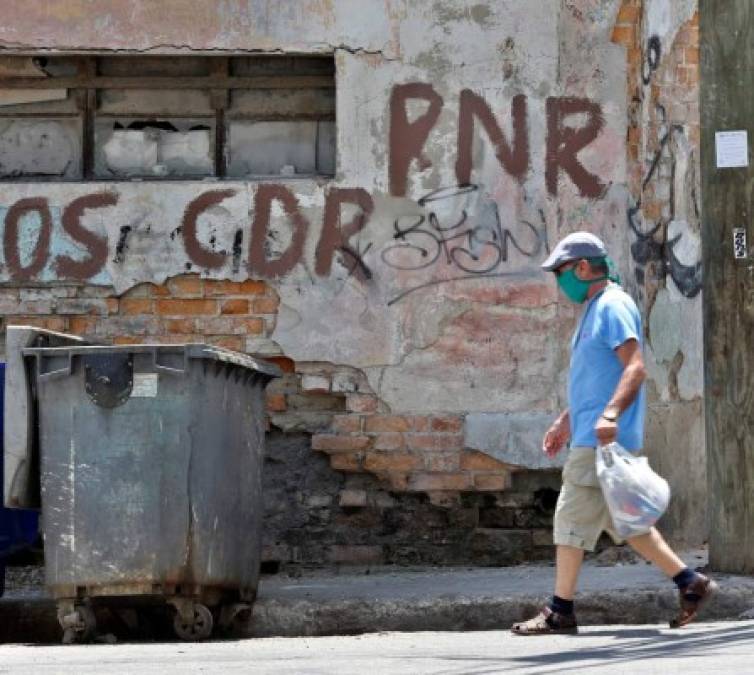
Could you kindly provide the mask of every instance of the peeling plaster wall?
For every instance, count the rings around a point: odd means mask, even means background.
[[[629,180],[629,202],[627,216],[632,268],[627,279],[644,312],[647,341],[645,356],[649,372],[649,422],[646,443],[651,460],[669,478],[675,496],[662,525],[674,539],[697,545],[706,540],[706,464],[704,426],[702,410],[703,382],[700,191],[698,80],[699,47],[697,0],[624,0],[621,11],[626,23],[617,22],[614,39],[627,46],[628,88],[631,99],[628,134]]]
[[[494,2],[365,0],[323,0],[189,2],[185,0],[45,3],[32,1],[8,9],[0,33],[0,45],[16,51],[245,52],[335,52],[337,72],[336,173],[333,181],[48,184],[5,185],[0,220],[5,229],[0,278],[4,283],[56,282],[66,269],[76,282],[112,286],[120,293],[143,281],[158,282],[187,270],[213,278],[270,280],[281,300],[273,341],[294,361],[337,363],[360,369],[389,413],[470,413],[465,443],[513,465],[541,467],[538,442],[549,418],[563,407],[568,343],[576,312],[559,301],[554,283],[537,269],[553,242],[572,229],[589,229],[604,237],[633,293],[646,309],[655,415],[697,406],[700,396],[701,326],[688,331],[689,317],[700,322],[700,295],[688,297],[698,242],[694,139],[656,122],[650,81],[632,87],[631,47],[614,34],[627,6],[639,8],[633,34],[644,55],[655,33],[669,46],[694,12],[694,2],[611,0],[498,0]],[[660,234],[645,236],[655,226],[640,194],[656,148],[673,158],[665,199],[671,210],[659,214],[678,274],[668,276],[651,255],[639,263],[637,255],[662,249]],[[626,155],[631,126],[658,132],[641,134],[642,158]],[[685,445],[697,444],[700,431],[692,426]],[[661,455],[672,443],[656,444]],[[653,72],[665,63],[663,50]],[[92,235],[83,238],[76,223]]]

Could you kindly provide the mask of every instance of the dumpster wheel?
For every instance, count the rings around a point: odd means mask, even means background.
[[[209,608],[202,604],[198,603],[191,603],[190,608],[182,607],[177,607],[173,623],[174,631],[179,638],[185,641],[199,641],[207,639],[211,636],[213,629],[214,621],[213,616]]]
[[[68,644],[89,642],[95,637],[97,626],[96,617],[94,612],[90,606],[86,605],[76,605],[73,611],[68,613],[59,612],[59,621],[63,630],[63,635],[62,640],[63,644]]]

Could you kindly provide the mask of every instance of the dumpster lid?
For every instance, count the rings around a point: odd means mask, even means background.
[[[156,354],[160,352],[182,352],[186,358],[212,360],[226,363],[255,371],[271,379],[282,376],[282,372],[277,365],[242,353],[201,343],[187,343],[183,344],[152,344],[130,345],[91,345],[56,347],[32,347],[23,349],[23,355],[37,355],[52,356],[106,354],[135,354],[139,353]]]

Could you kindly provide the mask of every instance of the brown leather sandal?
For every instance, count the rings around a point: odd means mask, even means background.
[[[575,615],[563,615],[553,611],[549,607],[544,606],[538,615],[527,621],[514,624],[511,628],[511,632],[516,635],[524,635],[569,634],[578,634],[578,629]]]
[[[680,611],[678,616],[670,621],[670,628],[680,628],[692,622],[698,615],[703,605],[711,599],[719,589],[718,583],[703,574],[697,573],[697,577],[691,584],[680,591]]]

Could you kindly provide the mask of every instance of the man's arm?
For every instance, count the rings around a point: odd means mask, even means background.
[[[615,351],[623,366],[623,372],[613,395],[605,409],[605,414],[611,417],[615,414],[616,418],[613,422],[600,416],[595,427],[595,432],[600,443],[604,445],[614,441],[617,436],[618,426],[617,417],[625,411],[635,399],[646,376],[646,371],[640,346],[637,340],[632,338],[617,347]]]
[[[568,409],[565,409],[556,419],[546,433],[544,437],[542,447],[544,452],[550,457],[554,457],[558,452],[562,450],[570,438],[570,419]]]

